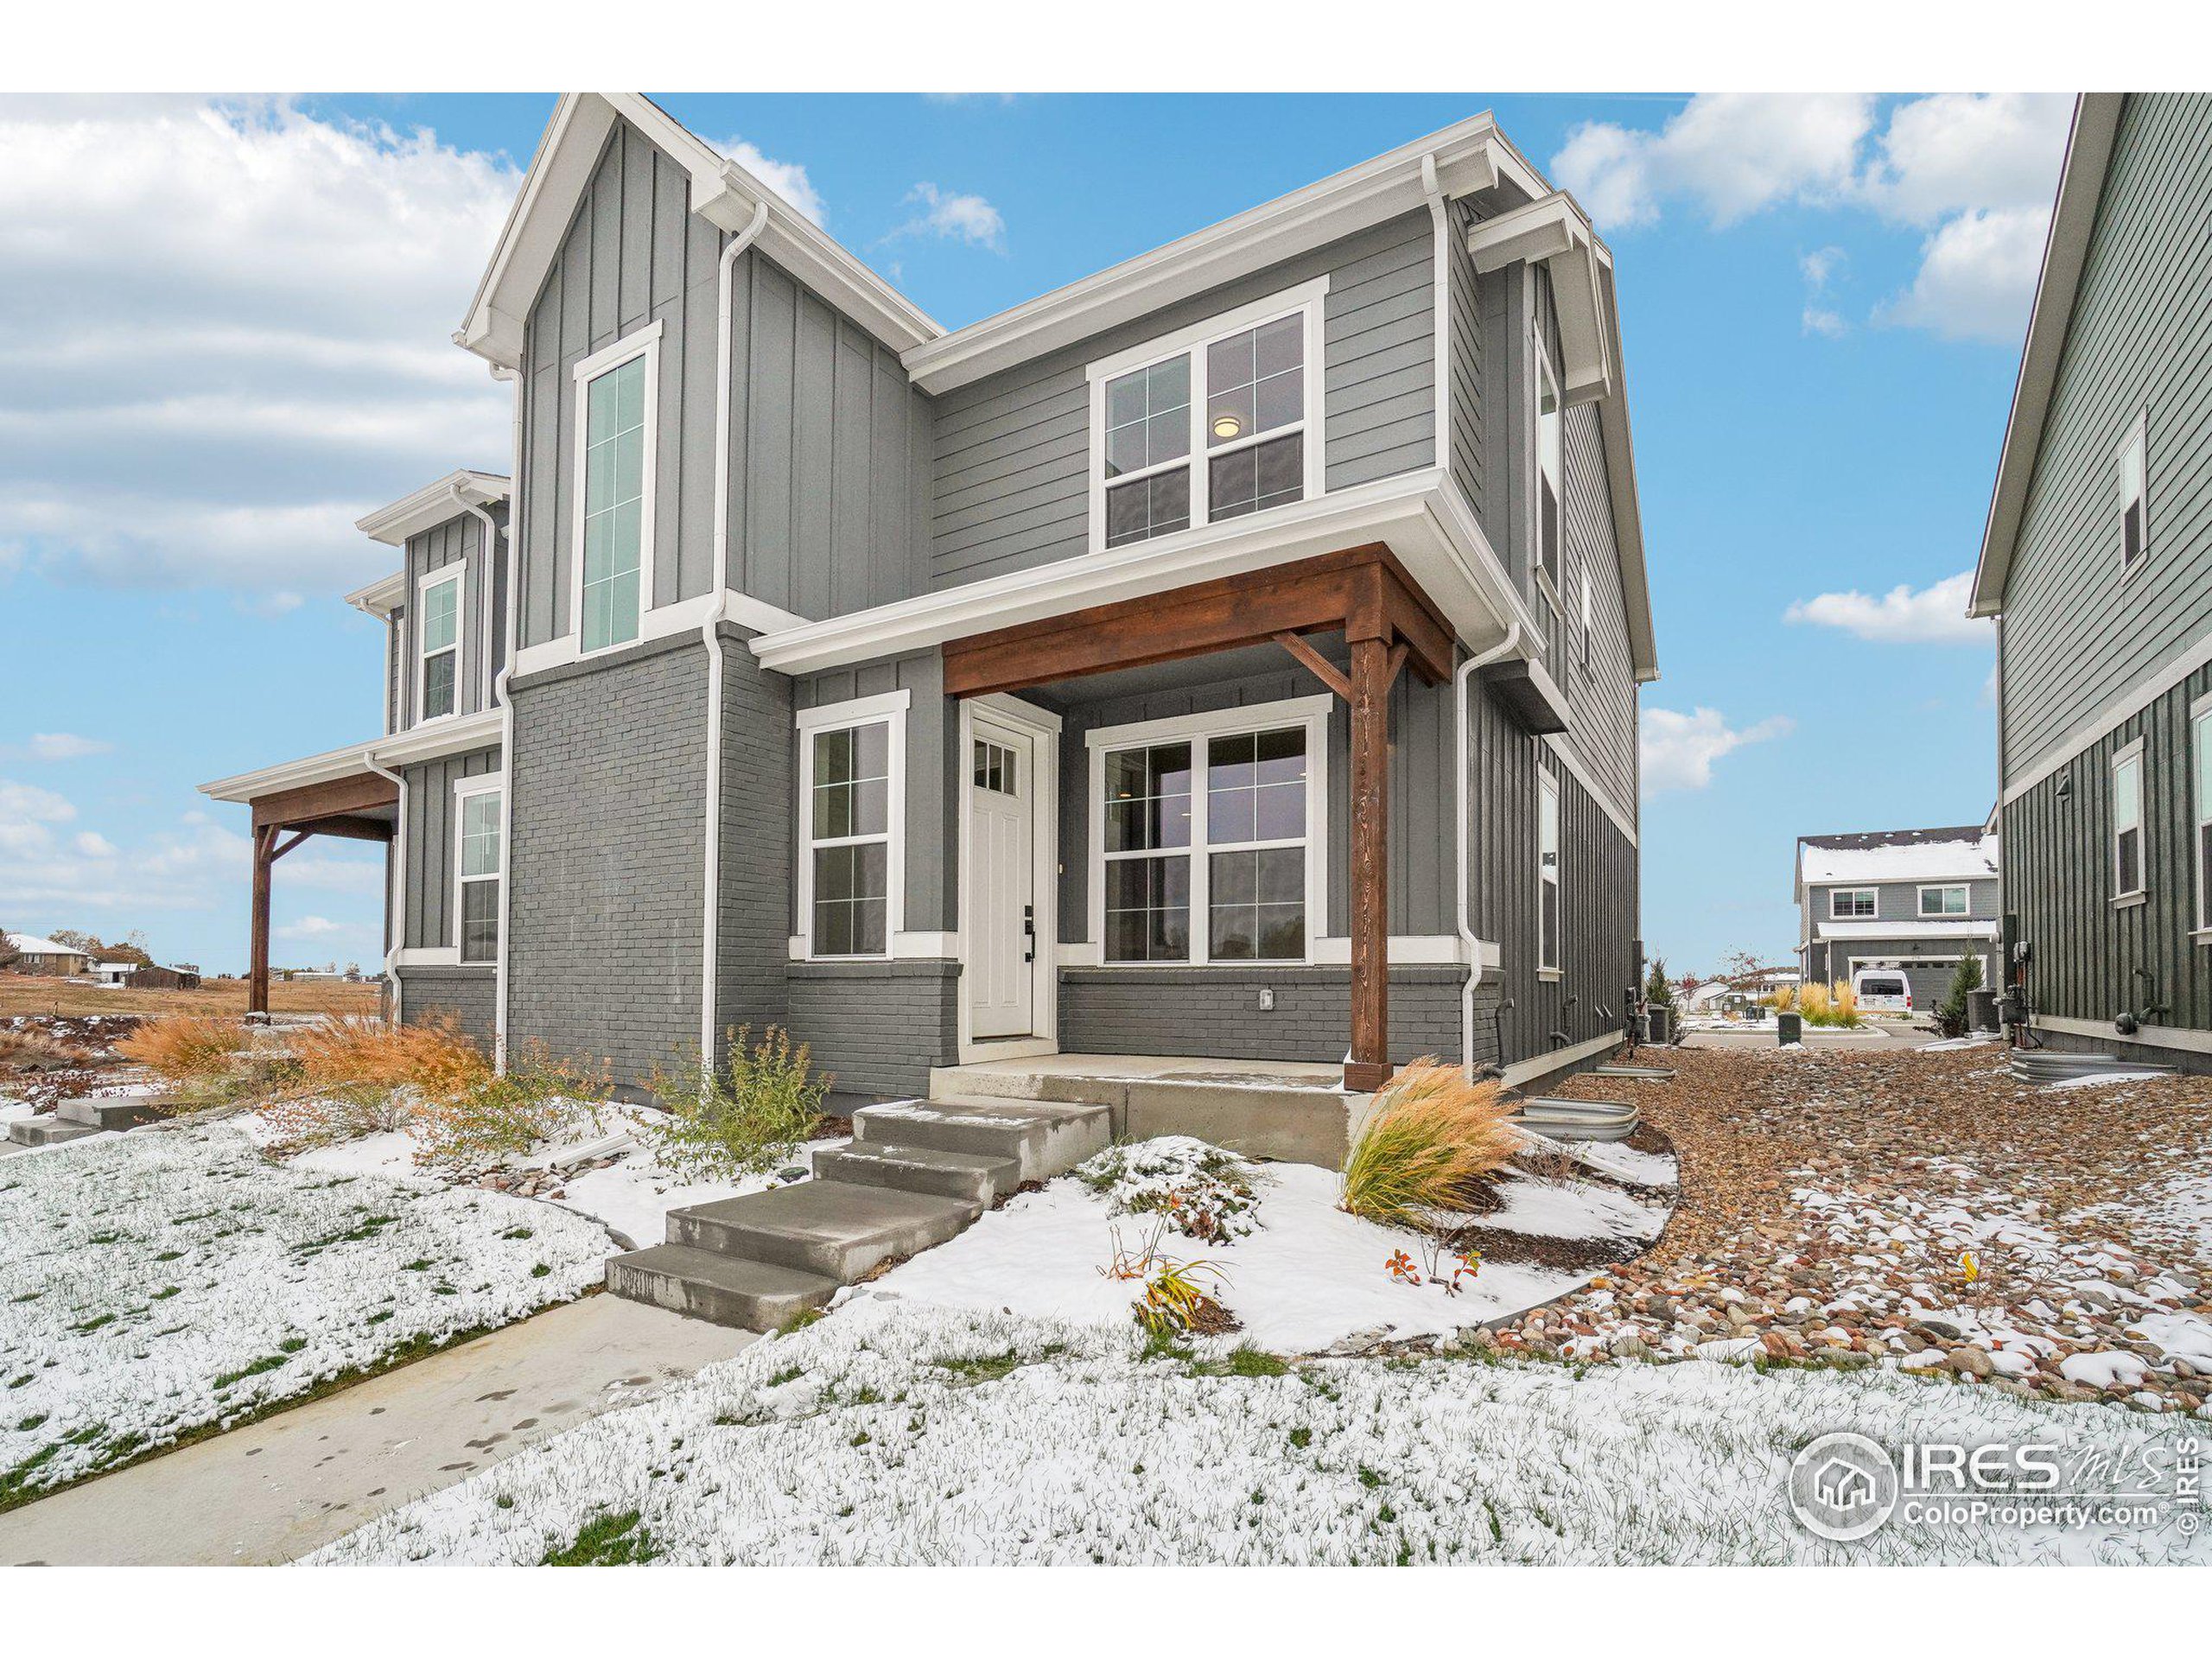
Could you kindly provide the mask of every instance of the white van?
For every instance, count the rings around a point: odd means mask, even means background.
[[[1859,1009],[1866,1011],[1911,1013],[1913,1004],[1910,982],[1903,969],[1893,968],[1862,968],[1855,972],[1852,984]]]

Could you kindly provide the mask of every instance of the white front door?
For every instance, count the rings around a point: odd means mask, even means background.
[[[969,770],[968,842],[969,880],[965,972],[968,982],[972,1034],[978,1039],[1032,1035],[1034,1021],[1035,906],[1033,821],[1037,790],[1034,743],[1030,737],[978,718],[974,722],[968,760]]]

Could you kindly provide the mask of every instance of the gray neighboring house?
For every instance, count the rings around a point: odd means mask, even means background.
[[[1985,823],[1929,829],[1800,836],[1797,840],[1794,894],[1800,911],[1799,966],[1803,982],[1849,983],[1861,969],[1897,968],[1905,972],[1916,1013],[1941,1001],[1962,957],[1979,959],[1985,985],[1995,983],[1999,878],[1999,840]]]
[[[2000,812],[2005,847],[2005,905],[2027,950],[2025,988],[2037,1033],[2050,1045],[2212,1070],[2212,262],[2205,227],[2212,206],[2212,99],[2202,94],[2094,94],[2079,100],[1974,586],[1972,613],[1997,618]]]
[[[389,973],[402,1019],[447,1014],[497,1048],[527,1042],[602,1058],[623,1084],[741,1025],[787,1024],[853,1095],[913,1095],[934,1066],[1054,1052],[1344,1062],[1353,1090],[1427,1052],[1497,1065],[1518,1081],[1591,1062],[1618,1038],[1638,971],[1637,688],[1656,676],[1611,257],[1581,212],[1480,115],[995,316],[947,331],[734,163],[637,93],[564,95],[456,338],[517,393],[509,473],[454,473],[362,522],[404,563],[352,600],[387,630],[384,736],[205,786],[254,812],[256,962],[265,970],[269,885],[304,835],[346,834],[389,845]]]

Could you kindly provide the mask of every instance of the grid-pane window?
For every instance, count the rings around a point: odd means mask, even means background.
[[[1264,442],[1227,454],[1214,456],[1209,462],[1210,517],[1216,520],[1239,517],[1302,499],[1304,470],[1304,434],[1294,434]]]
[[[2112,811],[2115,897],[2130,896],[2145,891],[2144,836],[2142,802],[2142,752],[2137,746],[2117,756],[2112,768]]]
[[[1872,919],[1877,916],[1877,895],[1874,888],[1838,889],[1831,893],[1831,918],[1836,919]]]
[[[458,874],[461,899],[460,954],[462,963],[484,963],[496,960],[499,943],[499,887],[502,873],[501,792],[497,789],[483,789],[460,795]]]
[[[2124,567],[2132,568],[2144,553],[2147,541],[2145,432],[2139,423],[2123,444],[2118,458],[2120,484],[2121,538]]]
[[[1551,777],[1541,778],[1539,824],[1539,967],[1558,969],[1560,953],[1560,816],[1557,784]]]
[[[1115,962],[1186,960],[1190,955],[1191,848],[1193,826],[1193,745],[1188,741],[1110,751],[1104,758],[1105,960]]]
[[[1302,313],[1283,317],[1211,344],[1206,350],[1206,429],[1209,448],[1217,448],[1297,423],[1304,418],[1304,318]]]
[[[2212,928],[2212,707],[2196,713],[2191,722],[2192,785],[2195,817],[2195,848],[2197,884],[2197,926],[2201,929]]]
[[[425,585],[421,596],[420,647],[422,657],[422,706],[418,718],[431,719],[454,714],[456,705],[461,577],[456,574]]]
[[[1948,885],[1922,888],[1919,894],[1919,914],[1926,918],[1964,917],[1968,914],[1968,888],[1962,885]]]
[[[1010,747],[982,740],[974,741],[973,785],[977,788],[1009,796],[1019,796],[1020,788],[1017,752]]]
[[[1541,352],[1538,358],[1540,374],[1538,433],[1540,470],[1538,510],[1538,556],[1540,567],[1558,593],[1561,581],[1562,505],[1564,487],[1563,409],[1555,378],[1548,359]]]
[[[593,652],[635,639],[639,630],[645,484],[645,476],[646,357],[640,355],[590,380],[586,387],[582,606],[582,650]]]
[[[1107,492],[1107,545],[1113,546],[1186,529],[1190,524],[1191,359],[1185,354],[1110,380],[1106,388],[1105,476],[1131,480],[1110,486]]]
[[[809,817],[811,868],[811,950],[816,957],[881,956],[887,953],[889,924],[891,730],[888,721],[876,721],[812,733]]]
[[[1214,960],[1300,960],[1306,954],[1305,912],[1307,801],[1307,729],[1302,726],[1213,738],[1208,741],[1205,839],[1209,852],[1209,957]]]

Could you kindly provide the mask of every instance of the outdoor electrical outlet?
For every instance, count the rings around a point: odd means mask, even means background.
[[[1272,988],[1262,987],[1258,990],[1259,1007],[1262,1011],[1272,1011],[1274,1007],[1274,994]]]

